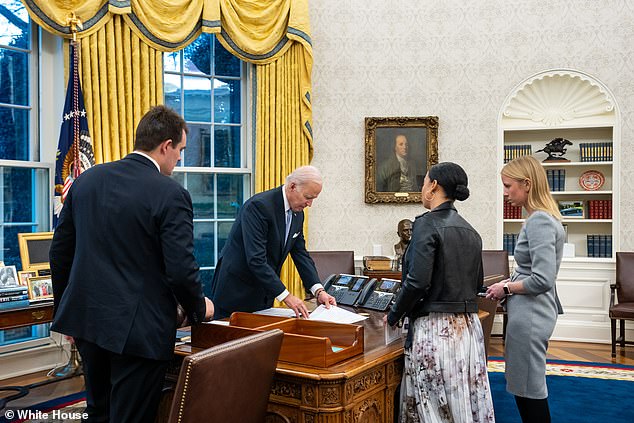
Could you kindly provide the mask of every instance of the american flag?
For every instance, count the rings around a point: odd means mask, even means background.
[[[88,128],[88,124],[79,77],[78,64],[79,60],[78,53],[79,43],[71,40],[69,48],[70,56],[69,77],[56,158],[55,183],[54,225],[56,223],[65,198],[74,180],[85,170],[94,165],[94,155]]]

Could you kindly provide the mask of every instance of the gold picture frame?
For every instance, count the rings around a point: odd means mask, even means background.
[[[38,271],[34,270],[29,270],[27,271],[19,271],[18,273],[18,277],[20,285],[24,286],[28,286],[28,282],[29,278],[36,277],[38,276]]]
[[[51,276],[45,276],[39,277],[32,277],[28,279],[28,290],[29,300],[38,300],[53,299],[53,295],[52,282]]]
[[[438,117],[434,116],[424,117],[365,117],[365,203],[417,203],[421,201],[421,190],[424,178],[429,168],[438,162]]]
[[[38,232],[36,233],[19,233],[18,236],[20,255],[23,270],[37,270],[50,268],[49,259],[48,255],[53,236],[53,232]]]

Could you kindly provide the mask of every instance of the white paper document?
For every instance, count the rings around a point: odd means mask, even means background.
[[[275,308],[271,308],[254,312],[254,314],[283,317],[296,317],[295,313],[292,309],[288,308],[280,307]]]
[[[309,319],[336,323],[354,323],[368,318],[336,306],[332,306],[328,309],[323,305],[319,305],[310,315]]]

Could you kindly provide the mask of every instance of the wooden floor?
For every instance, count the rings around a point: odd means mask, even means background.
[[[611,360],[611,348],[609,344],[595,344],[557,341],[551,341],[548,351],[548,359],[555,359],[573,361],[623,364],[634,365],[634,346],[627,346],[623,349],[617,346],[617,356],[615,360]],[[83,390],[84,384],[82,375],[70,379],[45,385],[31,390],[27,396],[10,402],[8,406],[22,408]],[[48,379],[45,371],[0,381],[0,386],[21,386]],[[504,348],[501,337],[492,337],[490,343],[490,356],[503,356]],[[6,392],[0,392],[0,398],[8,396]]]

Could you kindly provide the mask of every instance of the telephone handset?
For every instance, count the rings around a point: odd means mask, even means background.
[[[324,288],[328,293],[334,297],[338,304],[353,306],[355,305],[362,293],[364,288],[369,285],[373,285],[375,279],[370,279],[366,276],[351,275],[345,274],[335,274],[328,277],[324,282]]]
[[[383,278],[380,282],[375,280],[373,284],[368,284],[360,295],[356,305],[360,307],[381,311],[386,311],[396,297],[396,296],[401,287],[401,281],[394,279]]]

